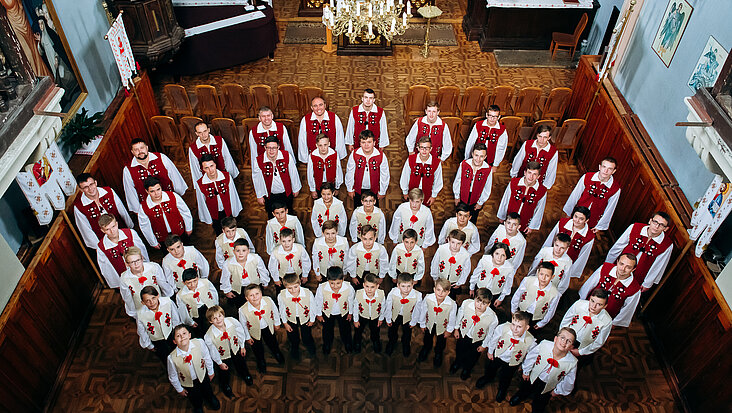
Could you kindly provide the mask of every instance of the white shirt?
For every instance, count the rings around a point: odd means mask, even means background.
[[[207,373],[210,377],[214,375],[214,368],[212,359],[208,349],[203,340],[191,338],[189,342],[188,352],[177,347],[175,351],[178,356],[185,357],[191,354],[190,352],[192,348],[200,348],[201,357],[205,364]],[[168,377],[170,382],[178,393],[182,392],[184,389],[180,382],[177,369],[174,363],[171,354],[167,358],[167,365]],[[197,379],[201,382],[206,378],[198,377],[192,363],[188,363],[189,373],[193,380]]]
[[[95,249],[99,240],[88,219],[75,205],[74,208],[74,217],[81,236],[85,244],[88,248]],[[127,228],[134,229],[134,222],[131,218],[126,208],[114,190],[112,190],[113,199],[116,207]],[[95,201],[89,199],[82,191],[80,197],[82,205],[86,206]],[[103,187],[98,187],[98,194],[100,198],[106,195],[107,191]],[[99,206],[100,210],[108,213],[101,204]]]
[[[129,166],[125,166],[123,170],[123,184],[126,201],[129,211],[139,213],[141,208],[137,191],[129,168],[136,167],[141,165],[134,156]],[[175,165],[166,155],[161,153],[160,156],[162,162],[168,173],[168,177],[172,183],[174,192],[182,196],[188,188],[185,181]],[[155,153],[149,152],[148,156],[149,162],[158,158]],[[143,199],[148,195],[143,194]]]
[[[442,140],[442,149],[440,157],[441,161],[446,161],[451,155],[453,148],[450,130],[446,124],[443,129]],[[416,120],[413,124],[406,138],[406,146],[409,153],[414,152],[418,133],[419,133],[418,120]],[[444,124],[443,120],[438,116],[434,123],[429,123],[426,115],[421,118],[423,123],[427,124],[431,127]]]
[[[553,390],[557,395],[566,396],[570,394],[574,387],[577,369],[576,365],[570,369],[562,380],[558,382],[556,386]],[[535,364],[536,358],[539,354],[540,349],[539,345],[535,345],[527,354],[522,364],[522,370],[524,375],[529,375]],[[549,365],[539,374],[538,378],[546,383],[549,379]],[[567,357],[574,358],[570,351],[565,356],[557,361],[562,360]]]
[[[555,313],[562,293],[558,293],[549,303],[549,306],[543,318],[537,322],[536,327],[541,328],[547,324],[551,320]],[[519,310],[520,296],[527,290],[526,281],[528,277],[524,277],[521,282],[518,289],[514,293],[511,300],[511,312],[513,313]],[[536,310],[536,306],[537,300],[532,298],[530,306],[525,310],[533,315]],[[544,289],[539,289],[539,291],[545,291],[552,287],[551,281]]]
[[[379,147],[383,148],[389,145],[388,126],[387,128],[386,112],[384,111],[379,122]],[[353,110],[350,110],[344,138],[345,138],[345,145],[354,145],[354,139],[355,121],[353,115]],[[378,112],[378,107],[373,104],[369,112]],[[362,104],[359,104],[357,112],[366,112]]]
[[[309,149],[307,145],[307,124],[306,117],[303,117],[300,122],[298,136],[298,160],[302,163],[309,163]],[[346,150],[344,140],[344,132],[342,124],[337,114],[332,121],[332,123],[335,127],[335,139],[336,147],[333,148],[338,155],[338,161],[346,157]],[[331,121],[328,110],[326,110],[323,115],[323,121]],[[312,112],[310,112],[310,120],[316,120],[317,116]],[[318,151],[316,147],[314,151]]]
[[[266,154],[263,158],[263,163],[272,163],[272,170],[273,174],[271,186],[271,194],[268,192],[262,171],[255,157],[252,161],[252,178],[253,184],[257,198],[263,198],[275,194],[286,193],[285,187],[275,162],[284,158],[281,150],[280,149],[274,162]],[[302,186],[296,166],[294,156],[290,155],[288,163],[288,172],[292,193],[298,193]]]
[[[227,260],[221,268],[220,287],[221,291],[226,294],[232,291],[232,274],[228,267],[228,264],[233,263],[239,264],[242,268],[246,268],[246,265],[252,261],[256,260],[257,264],[257,275],[260,279],[261,285],[265,287],[269,285],[270,278],[269,273],[262,258],[257,254],[250,250],[247,256],[247,260],[243,265],[236,260],[236,257],[232,257]],[[247,277],[246,282],[242,282],[242,287],[244,287],[252,282],[248,279],[251,277]]]
[[[465,228],[470,231],[470,236],[463,245],[463,246],[470,255],[477,253],[480,249],[480,238],[478,228],[471,222],[469,220]],[[440,245],[444,244],[448,242],[448,236],[451,231],[458,228],[457,219],[455,216],[445,221],[437,240]]]
[[[317,316],[325,316],[323,312],[324,294],[331,294],[335,293],[331,288],[329,283],[325,281],[318,286],[315,296],[315,300]],[[355,291],[349,282],[344,281],[340,289],[337,293],[344,294],[348,294],[347,302],[348,304],[348,309],[353,308],[355,301]],[[337,315],[341,315],[342,308],[338,305],[334,305],[331,309],[331,316]],[[344,316],[348,316],[348,311],[346,311]],[[347,293],[349,289],[350,293]]]

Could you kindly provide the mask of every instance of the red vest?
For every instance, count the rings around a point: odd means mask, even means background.
[[[593,181],[592,177],[595,173],[586,173],[584,177],[584,190],[577,202],[577,206],[584,206],[591,210],[591,216],[588,222],[590,228],[594,228],[603,215],[608,203],[609,199],[620,190],[620,186],[615,179],[610,188],[598,181]]]
[[[206,206],[212,219],[217,219],[218,215],[218,196],[220,196],[223,207],[226,216],[232,216],[231,200],[229,192],[229,187],[230,177],[229,173],[222,169],[222,172],[224,179],[204,184],[203,179],[206,175],[203,176],[197,180],[197,184],[205,199]]]
[[[383,114],[383,108],[377,107],[377,112],[362,112],[358,110],[359,106],[355,106],[352,110],[352,114],[354,121],[354,132],[353,141],[356,148],[360,147],[360,143],[359,136],[360,132],[367,129],[373,131],[375,138],[374,143],[377,148],[379,147],[380,127],[380,120]]]
[[[576,233],[572,236],[572,231],[565,228],[566,223],[572,220],[569,218],[561,218],[558,224],[558,233],[563,233],[572,237],[571,242],[567,252],[568,256],[574,261],[576,261],[583,247],[588,243],[594,240],[595,236],[594,232],[589,227],[586,235],[582,236],[580,233]]]
[[[443,145],[444,122],[438,125],[433,125],[423,122],[423,117],[420,117],[417,121],[418,127],[416,141],[417,146],[420,138],[426,136],[430,138],[432,143],[432,152],[433,157],[441,157]]]
[[[313,113],[309,112],[305,117],[306,129],[306,142],[309,153],[316,149],[316,136],[321,133],[325,134],[330,139],[330,147],[335,150],[336,146],[336,128],[334,119],[336,115],[332,111],[327,111],[328,120],[325,119],[321,122],[316,119],[311,119]]]
[[[543,149],[537,154],[538,150],[533,145],[536,140],[529,140],[524,143],[525,154],[525,158],[521,166],[517,176],[520,177],[524,176],[525,169],[528,162],[534,161],[539,163],[541,167],[540,171],[539,182],[543,183],[545,178],[548,166],[551,160],[557,151],[556,147],[550,143],[547,149]]]
[[[267,190],[268,196],[272,194],[271,189],[274,173],[275,166],[279,174],[285,189],[285,194],[288,196],[292,194],[292,185],[290,181],[289,168],[289,153],[285,150],[280,150],[283,156],[283,159],[277,159],[274,164],[271,162],[265,162],[266,155],[262,150],[257,157],[257,161],[264,178]]]
[[[278,122],[274,122],[276,127],[274,131],[271,130],[261,133],[258,132],[258,126],[253,129],[252,133],[255,143],[258,147],[257,153],[260,154],[264,152],[265,142],[266,138],[273,136],[277,137],[281,150],[285,152],[284,137],[284,129],[283,124]],[[224,170],[224,168],[219,168],[220,170]]]
[[[355,149],[352,153],[353,155],[355,164],[354,183],[354,191],[359,194],[361,194],[364,171],[368,163],[368,167],[370,172],[370,191],[378,195],[379,191],[380,166],[383,158],[383,153],[379,150],[375,148],[374,151],[377,153],[367,160],[365,156],[357,154]]]
[[[149,219],[154,234],[159,243],[162,245],[169,234],[163,218],[164,215],[170,227],[170,232],[181,236],[185,231],[185,224],[182,216],[178,208],[176,199],[174,193],[167,191],[169,201],[161,203],[151,208],[147,205],[146,199],[141,202],[142,210]]]
[[[143,203],[148,194],[144,187],[143,183],[145,179],[152,176],[156,177],[160,180],[160,184],[163,191],[173,191],[173,185],[168,172],[164,164],[160,153],[150,152],[158,157],[154,160],[150,160],[148,164],[148,168],[145,168],[140,165],[134,167],[130,166],[128,167],[133,183],[138,195],[140,203]]]
[[[124,233],[127,239],[120,240],[116,246],[109,249],[106,249],[103,244],[103,240],[100,239],[98,246],[99,250],[103,252],[118,274],[121,275],[127,268],[124,259],[124,255],[130,247],[134,245],[131,229],[120,229],[120,232]]]
[[[522,230],[527,228],[534,214],[538,202],[545,196],[547,189],[540,183],[537,189],[519,185],[519,181],[523,178],[512,178],[509,184],[511,192],[506,213],[516,212],[520,212],[520,218]]]
[[[106,192],[105,196],[100,196],[99,203],[103,206],[104,211],[93,201],[86,205],[82,205],[82,199],[81,195],[76,198],[74,205],[88,220],[92,229],[96,235],[98,239],[102,238],[104,234],[99,226],[98,221],[99,217],[106,212],[114,216],[117,221],[120,228],[126,228],[126,223],[122,218],[117,208],[114,198],[113,192],[110,187],[102,187]]]
[[[313,175],[316,187],[316,191],[319,191],[323,181],[323,173],[325,173],[326,179],[329,182],[335,184],[336,176],[336,169],[338,167],[338,156],[336,152],[333,153],[324,159],[317,155],[314,155],[311,151],[311,161],[313,165]]]
[[[640,230],[647,225],[640,223],[634,223],[629,236],[628,244],[621,253],[630,253],[636,256],[638,263],[633,273],[639,284],[642,284],[648,272],[652,266],[656,258],[672,245],[672,239],[665,235],[663,241],[659,244],[652,239],[641,235]]]
[[[485,125],[483,121],[476,123],[477,140],[476,138],[475,144],[481,143],[486,144],[487,150],[486,160],[491,164],[493,164],[497,147],[498,140],[505,131],[505,125],[499,123],[497,127],[490,127]]]
[[[601,268],[599,282],[591,291],[597,288],[602,288],[606,290],[610,293],[606,309],[610,315],[614,318],[616,317],[627,299],[639,291],[641,287],[640,283],[634,278],[630,285],[626,287],[620,282],[613,286],[614,281],[618,278],[609,276],[609,273],[616,264],[604,263]]]
[[[212,155],[215,161],[218,170],[222,171],[226,171],[225,162],[223,156],[223,149],[222,138],[219,136],[212,136],[208,147],[204,146],[200,148],[197,145],[195,141],[189,146],[191,150],[200,163],[200,159],[202,155],[208,153]]]
[[[434,176],[440,162],[440,158],[433,154],[431,164],[421,163],[417,162],[418,153],[414,153],[408,157],[408,161],[411,171],[409,178],[409,189],[417,188],[421,188],[425,195],[425,199],[431,197],[434,180]]]
[[[474,175],[472,165],[471,166],[472,160],[466,160],[461,163],[459,174],[460,172],[461,174],[460,200],[464,203],[470,205],[476,205],[484,189],[491,171],[491,165],[487,168],[480,168]],[[475,180],[471,191],[471,183]]]

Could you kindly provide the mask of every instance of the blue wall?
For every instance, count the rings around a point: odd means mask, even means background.
[[[713,176],[704,166],[685,138],[685,128],[674,126],[676,122],[685,121],[688,114],[687,108],[683,101],[684,97],[690,96],[694,93],[686,84],[711,34],[728,51],[732,46],[732,26],[729,21],[732,14],[732,2],[696,0],[689,2],[694,9],[675,54],[668,68],[650,47],[669,1],[646,0],[642,8],[628,49],[622,61],[614,81],[632,108],[637,113],[654,142],[675,176],[681,188],[692,204],[703,194]]]
[[[600,7],[597,11],[588,36],[588,47],[585,54],[599,54],[602,52],[599,49],[607,28],[608,23],[614,6],[615,7],[622,11],[623,0],[599,0]],[[619,16],[618,21],[622,18]]]
[[[96,0],[53,0],[55,9],[88,93],[83,105],[92,113],[105,110],[118,91],[121,83],[109,45],[104,36],[110,27],[100,2]],[[23,222],[20,212],[29,206],[17,184],[12,184],[0,200],[0,233],[12,249],[17,252],[21,244],[23,235],[19,222]],[[72,155],[67,151],[63,151],[68,158]]]

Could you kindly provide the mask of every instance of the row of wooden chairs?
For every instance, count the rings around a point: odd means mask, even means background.
[[[224,83],[221,87],[219,92],[213,85],[199,85],[195,86],[196,106],[192,105],[187,91],[183,86],[176,84],[169,84],[164,87],[164,92],[170,108],[170,113],[177,119],[186,116],[198,116],[209,122],[215,118],[228,117],[234,119],[241,119],[249,117],[256,117],[256,110],[264,105],[272,108],[276,117],[285,118],[299,118],[305,115],[310,109],[310,101],[315,97],[324,95],[321,87],[300,87],[295,84],[279,84],[273,94],[271,86],[262,84],[252,85],[247,89],[237,83]]]
[[[563,117],[572,93],[572,89],[561,87],[552,89],[548,96],[544,97],[542,89],[537,87],[526,87],[519,89],[518,93],[514,98],[515,88],[509,85],[498,85],[491,92],[484,86],[471,86],[466,88],[464,94],[460,95],[460,89],[456,86],[443,86],[438,89],[435,100],[440,105],[440,116],[459,116],[467,121],[484,114],[487,107],[495,104],[501,108],[501,115],[510,115],[523,118],[529,123],[536,119],[552,119],[558,122]],[[405,125],[411,125],[413,119],[423,115],[431,94],[430,87],[425,85],[411,85],[407,94],[403,97],[404,119]]]

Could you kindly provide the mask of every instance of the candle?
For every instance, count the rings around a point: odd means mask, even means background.
[[[407,14],[411,15],[411,4],[410,0],[406,0],[407,8]]]
[[[379,14],[383,16],[384,12],[384,3],[380,3],[380,10]]]
[[[403,14],[403,26],[406,27],[407,25],[407,14],[405,14],[407,13]]]
[[[389,30],[393,33],[395,32],[395,28],[396,20],[394,17],[392,20],[391,26],[391,30]]]
[[[372,3],[368,3],[368,17],[372,17],[373,15]]]
[[[334,15],[332,12],[330,15],[330,25],[333,26],[335,25],[335,20]]]
[[[351,34],[353,32],[352,21],[353,20],[349,20],[348,25],[348,33]]]
[[[334,6],[334,0],[330,0],[330,7],[333,8]]]
[[[360,3],[357,3],[356,6],[356,16],[360,16]]]
[[[368,24],[368,32],[369,36],[373,36],[372,29],[372,24],[370,21]]]

